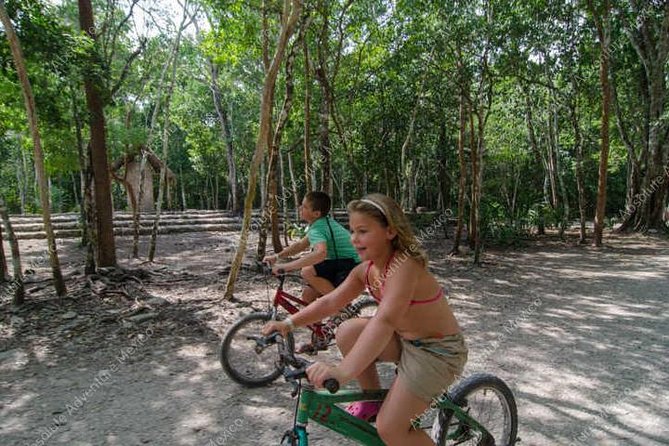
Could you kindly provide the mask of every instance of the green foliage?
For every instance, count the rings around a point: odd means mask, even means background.
[[[412,169],[416,174],[417,205],[433,210],[457,204],[459,116],[459,93],[464,92],[478,104],[491,92],[492,104],[473,120],[485,119],[483,170],[482,226],[486,242],[506,244],[521,240],[539,223],[552,227],[561,223],[565,198],[572,206],[568,220],[577,218],[576,166],[577,140],[570,111],[575,107],[584,155],[586,214],[592,217],[597,189],[600,111],[597,36],[580,3],[535,0],[525,2],[357,1],[305,2],[310,27],[304,32],[311,71],[305,76],[304,46],[293,38],[288,47],[296,44],[292,111],[280,145],[285,160],[291,156],[299,194],[304,193],[304,151],[305,91],[309,86],[311,105],[310,147],[320,189],[320,105],[325,101],[314,70],[324,70],[330,83],[335,118],[328,125],[337,204],[376,190],[398,198],[403,177]],[[88,138],[82,83],[83,75],[92,75],[105,92],[109,157],[112,162],[148,143],[160,156],[162,131],[167,127],[170,140],[168,165],[178,177],[177,189],[183,189],[187,207],[207,206],[217,186],[222,206],[228,191],[226,145],[210,87],[210,60],[214,65],[223,103],[229,119],[240,187],[245,187],[257,136],[260,98],[264,77],[262,57],[262,7],[266,6],[268,53],[273,56],[283,2],[230,0],[202,3],[198,18],[200,33],[189,27],[180,46],[176,88],[172,96],[170,121],[164,122],[165,88],[170,72],[162,70],[171,53],[180,12],[152,11],[171,25],[144,31],[137,14],[124,23],[127,5],[99,2],[94,4],[100,40],[97,45],[79,31],[76,3],[69,0],[56,7],[36,0],[11,0],[6,2],[23,46],[35,95],[55,208],[69,211],[77,207],[74,192],[79,170],[74,106],[83,122],[83,144]],[[7,43],[4,38],[0,43],[0,191],[14,210],[20,208],[18,166],[32,163],[24,106]],[[634,151],[642,146],[647,129],[642,124],[646,105],[639,93],[643,83],[641,63],[623,28],[634,16],[634,7],[617,3],[612,36],[619,103]],[[614,214],[625,205],[628,152],[612,120],[607,212]],[[553,208],[545,187],[548,147],[554,144],[566,193]],[[407,149],[411,168],[402,171],[401,150],[415,109],[416,118]],[[285,73],[281,70],[276,88],[274,125],[284,99]],[[131,65],[127,61],[139,45],[137,33],[146,33],[146,45]],[[121,188],[114,186],[114,200],[119,207],[126,202]],[[469,130],[465,136],[465,163],[471,168]],[[127,66],[126,78],[113,98],[110,92]],[[34,190],[27,188],[26,207],[34,206]],[[149,129],[154,109],[160,110],[156,127]],[[429,223],[422,214],[415,217],[418,229]],[[660,22],[660,10],[654,7],[648,12]],[[533,125],[535,144],[530,139],[528,120]],[[289,184],[287,165],[283,182]]]

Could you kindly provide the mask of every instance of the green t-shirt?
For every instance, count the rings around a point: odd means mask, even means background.
[[[331,217],[327,216],[318,219],[311,224],[307,230],[307,235],[311,248],[320,242],[325,242],[327,247],[327,259],[333,259],[338,258],[342,259],[349,258],[354,258],[356,262],[360,262],[360,258],[351,243],[349,231]],[[334,244],[331,236],[334,235]]]

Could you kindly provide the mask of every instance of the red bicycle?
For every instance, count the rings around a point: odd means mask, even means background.
[[[267,385],[281,376],[284,366],[279,357],[279,349],[274,337],[266,338],[262,336],[261,329],[269,320],[279,320],[286,316],[279,309],[283,309],[292,315],[308,303],[284,290],[286,274],[282,273],[277,276],[279,284],[267,311],[256,311],[241,318],[226,331],[220,346],[220,361],[223,369],[232,380],[247,387],[257,387]],[[363,297],[345,306],[339,314],[330,318],[326,321],[313,324],[306,327],[310,332],[311,345],[314,349],[309,353],[314,354],[320,350],[325,350],[331,345],[336,327],[348,318],[373,316],[378,303],[369,297]],[[285,339],[284,348],[293,353],[295,352],[295,340],[292,332]]]

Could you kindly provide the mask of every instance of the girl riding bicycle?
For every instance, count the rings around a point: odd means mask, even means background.
[[[345,358],[337,367],[317,362],[307,370],[311,382],[320,388],[327,378],[336,378],[342,385],[356,378],[363,390],[380,389],[380,381],[375,365],[376,360],[398,363],[398,373],[382,406],[375,402],[360,402],[352,404],[348,409],[352,414],[368,420],[376,415],[376,427],[380,436],[387,445],[433,445],[432,440],[423,431],[411,429],[411,421],[422,414],[429,406],[433,398],[440,396],[462,371],[467,358],[467,350],[457,322],[439,284],[427,268],[427,258],[412,230],[406,216],[393,200],[383,194],[372,194],[348,204],[351,240],[363,262],[354,269],[340,286],[312,304],[283,321],[272,321],[265,325],[263,333],[268,334],[275,331],[285,334],[296,327],[312,323],[334,314],[359,295],[366,288],[380,304],[374,317],[348,320],[339,326],[336,335],[337,344]]]

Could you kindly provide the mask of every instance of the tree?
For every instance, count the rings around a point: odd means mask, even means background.
[[[667,201],[667,192],[669,188],[669,170],[667,162],[667,143],[669,139],[669,123],[666,117],[668,103],[667,76],[667,63],[669,59],[669,2],[647,2],[631,1],[628,12],[619,7],[619,15],[623,16],[623,29],[640,63],[640,67],[631,76],[635,82],[633,95],[639,97],[641,110],[625,115],[622,108],[634,108],[634,100],[622,105],[618,99],[617,74],[613,76],[611,84],[615,112],[621,138],[628,152],[628,170],[626,203],[621,230],[632,229],[639,231],[664,228],[663,218]],[[622,63],[612,70],[624,73]],[[637,125],[640,118],[642,125]]]
[[[0,219],[4,225],[5,232],[7,236],[11,249],[13,270],[13,279],[8,289],[14,288],[10,291],[13,292],[12,304],[16,306],[21,306],[24,302],[24,287],[20,256],[19,244],[12,227],[8,212],[7,211],[4,200],[0,197]]]
[[[183,7],[183,14],[182,19],[176,39],[171,59],[172,61],[172,67],[171,78],[165,98],[163,128],[162,144],[163,152],[163,163],[161,164],[159,184],[159,191],[156,203],[156,210],[150,238],[148,257],[149,262],[153,262],[156,248],[157,236],[164,193],[167,183],[167,169],[170,121],[170,106],[176,80],[176,73],[179,62],[179,49],[181,37],[189,22],[187,20],[189,16],[188,9],[188,0],[185,0]]]
[[[592,0],[588,0],[588,7],[595,23],[600,45],[600,78],[602,97],[600,157],[597,202],[594,226],[594,237],[593,244],[598,247],[602,245],[602,241],[606,206],[606,195],[609,149],[609,121],[611,98],[611,90],[609,82],[610,31],[610,16],[611,6],[609,0],[604,0],[603,9],[595,8]]]
[[[248,189],[245,201],[241,235],[239,245],[232,263],[226,286],[225,298],[230,299],[234,291],[234,284],[245,253],[251,219],[252,206],[255,195],[258,168],[267,149],[271,129],[270,125],[272,112],[276,79],[284,56],[287,43],[293,33],[301,13],[302,4],[301,0],[284,0],[281,22],[281,29],[277,43],[275,53],[266,75],[263,88],[260,112],[260,126],[254,154],[249,175]]]
[[[96,47],[97,39],[92,6],[90,0],[78,0],[80,28],[91,40],[94,45],[89,56],[87,69],[84,75],[84,86],[89,115],[90,135],[90,160],[94,185],[94,196],[97,239],[96,258],[98,267],[109,267],[116,266],[116,252],[113,228],[113,213],[111,197],[111,184],[107,156],[106,133],[102,87],[96,73],[100,66]]]
[[[47,242],[55,289],[58,296],[64,296],[67,292],[60,267],[55,238],[51,221],[51,206],[41,143],[41,138],[38,125],[35,102],[25,65],[22,49],[6,10],[4,0],[0,0],[0,20],[5,28],[5,32],[9,41],[18,75],[21,82],[27,116],[33,142],[35,161],[36,175],[39,186],[44,228],[47,238]]]

